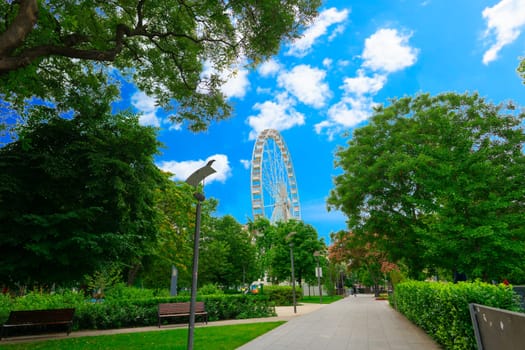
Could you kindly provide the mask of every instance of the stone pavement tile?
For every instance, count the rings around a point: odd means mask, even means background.
[[[439,350],[439,346],[427,335],[420,329],[409,322],[406,318],[390,307],[387,301],[377,301],[370,295],[360,295],[356,298],[349,297],[292,320],[239,348],[239,350],[274,350],[278,349],[295,350],[311,349],[328,350],[382,350],[389,349],[410,350],[414,349],[423,350]]]

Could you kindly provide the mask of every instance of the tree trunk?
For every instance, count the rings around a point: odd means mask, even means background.
[[[141,267],[141,265],[140,263],[136,263],[128,270],[127,279],[127,285],[129,286],[133,286],[134,283],[137,275]]]

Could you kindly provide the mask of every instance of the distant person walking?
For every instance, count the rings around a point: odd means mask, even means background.
[[[355,298],[357,295],[357,288],[354,284],[352,287],[352,291]]]

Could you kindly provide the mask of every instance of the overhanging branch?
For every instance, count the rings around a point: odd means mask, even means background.
[[[0,34],[0,57],[4,57],[18,47],[22,45],[26,37],[32,30],[37,21],[38,15],[38,9],[37,0],[19,0],[19,12],[11,24],[4,33]]]

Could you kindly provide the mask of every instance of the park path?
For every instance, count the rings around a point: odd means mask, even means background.
[[[330,350],[430,350],[436,350],[441,348],[423,331],[414,325],[401,314],[392,308],[387,301],[377,300],[371,295],[364,295],[350,296],[331,304],[322,306],[316,310],[291,319],[286,323],[242,346],[238,350],[300,350],[307,349]]]

